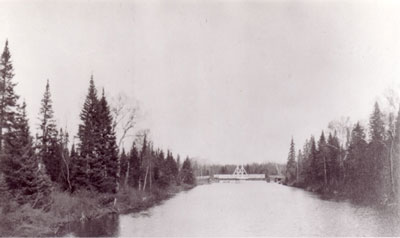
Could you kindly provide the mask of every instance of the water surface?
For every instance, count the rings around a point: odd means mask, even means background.
[[[323,200],[315,194],[299,189],[261,181],[242,181],[238,183],[216,183],[208,185],[199,186],[189,191],[181,193],[157,206],[146,211],[134,214],[107,217],[89,224],[83,224],[77,229],[72,227],[72,235],[83,236],[119,236],[123,237],[136,236],[400,236],[399,219],[397,215],[368,207],[360,206],[341,201]]]

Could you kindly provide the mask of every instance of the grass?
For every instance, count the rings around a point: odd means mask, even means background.
[[[16,236],[20,237],[31,236],[54,236],[64,224],[71,222],[94,219],[112,213],[129,213],[144,210],[177,193],[194,187],[194,185],[171,186],[163,189],[154,186],[151,191],[142,191],[129,187],[122,188],[117,194],[104,194],[87,191],[79,191],[73,194],[59,191],[53,191],[51,195],[52,201],[51,205],[46,211],[42,209],[34,209],[28,204],[20,205],[12,201],[2,202],[0,208],[0,236]]]

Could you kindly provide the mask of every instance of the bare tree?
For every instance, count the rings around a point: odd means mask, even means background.
[[[330,122],[328,125],[328,130],[332,133],[337,136],[338,139],[340,144],[339,148],[334,148],[339,150],[339,156],[340,176],[341,180],[345,181],[344,180],[346,176],[345,172],[344,163],[347,157],[347,152],[346,152],[350,142],[350,137],[353,125],[353,124],[350,119],[350,117],[342,117],[338,120],[335,120]],[[343,155],[344,152],[344,157]]]
[[[138,108],[137,106],[133,106],[133,101],[130,102],[129,98],[125,94],[121,93],[116,97],[112,99],[111,110],[112,116],[113,114],[114,122],[113,127],[117,134],[118,147],[122,152],[121,147],[125,139],[134,128],[136,124],[136,120]],[[120,177],[121,165],[121,161],[118,160],[118,177]],[[129,169],[130,165],[128,160],[127,168],[128,167],[125,175],[126,179],[129,175]],[[127,184],[127,178],[124,183]],[[119,187],[119,182],[118,185]]]
[[[398,105],[400,104],[400,99],[398,91],[394,87],[390,87],[385,90],[383,95],[384,101],[383,105],[385,105],[383,111],[384,117],[386,121],[387,131],[387,143],[386,148],[388,149],[389,153],[388,152],[389,157],[388,159],[390,171],[390,185],[391,191],[393,194],[395,190],[394,187],[394,170],[393,166],[394,162],[393,161],[394,143],[395,127],[396,114],[399,109]]]
[[[342,117],[338,120],[334,120],[330,122],[329,121],[328,127],[329,131],[333,134],[337,133],[336,134],[336,135],[338,138],[341,145],[342,146],[346,148],[347,146],[349,134],[351,132],[353,125],[353,124],[350,119],[350,117]]]
[[[123,143],[125,138],[129,136],[134,136],[129,134],[133,130],[135,126],[138,112],[138,106],[134,105],[134,101],[129,99],[124,93],[120,93],[116,98],[112,100],[112,104],[111,111],[113,115],[114,121],[114,129],[116,130],[118,139],[118,147],[120,148]]]

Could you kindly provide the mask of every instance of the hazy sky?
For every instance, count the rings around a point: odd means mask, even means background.
[[[400,2],[382,1],[141,1],[111,1],[0,1],[0,39],[1,49],[8,38],[16,72],[17,91],[27,102],[33,133],[36,128],[38,111],[46,80],[50,79],[56,117],[60,126],[67,127],[72,134],[76,134],[79,116],[87,91],[90,74],[94,74],[95,83],[99,90],[104,87],[109,97],[122,93],[139,102],[144,115],[139,122],[140,127],[148,127],[156,145],[184,156],[189,155],[220,163],[238,163],[271,161],[286,162],[291,135],[297,147],[302,146],[305,138],[313,134],[318,136],[331,120],[349,115],[353,120],[367,119],[372,110],[374,100],[390,85],[399,85],[400,78]]]

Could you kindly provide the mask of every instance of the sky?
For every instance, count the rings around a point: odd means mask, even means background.
[[[27,103],[32,133],[36,133],[38,113],[46,82],[49,78],[56,120],[60,127],[67,127],[70,134],[76,135],[79,122],[79,114],[86,96],[91,73],[99,92],[104,87],[108,100],[120,94],[128,96],[130,105],[140,105],[140,113],[135,130],[149,128],[155,146],[212,163],[227,163],[234,164],[271,161],[284,163],[287,159],[290,141],[293,136],[297,150],[312,133],[317,137],[330,121],[347,115],[354,121],[368,119],[374,103],[387,88],[400,86],[400,1],[305,1],[301,0],[265,1],[63,1],[8,1],[0,0],[0,48],[8,38],[15,71],[16,91]],[[128,140],[124,145],[130,147]]]

